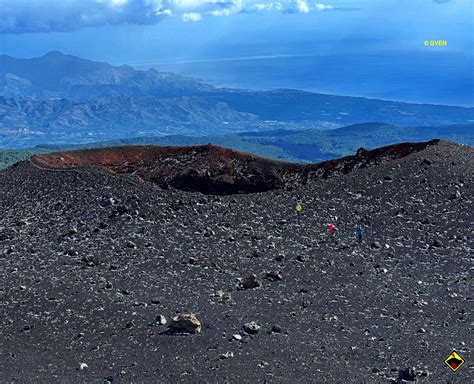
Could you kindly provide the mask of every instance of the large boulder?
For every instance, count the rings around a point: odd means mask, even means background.
[[[262,285],[262,280],[256,275],[255,274],[251,274],[251,275],[243,279],[241,286],[242,289],[252,289],[261,287],[263,284]]]
[[[171,322],[168,329],[169,333],[186,334],[197,334],[201,333],[201,323],[198,319],[195,314],[191,313],[181,313],[174,317]]]

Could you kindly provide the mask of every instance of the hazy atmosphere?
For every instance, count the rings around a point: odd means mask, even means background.
[[[128,64],[141,68],[151,67],[195,77],[219,86],[255,88],[294,88],[341,95],[355,95],[413,102],[473,106],[473,2],[469,0],[383,0],[336,0],[324,2],[291,0],[276,2],[271,1],[139,0],[81,1],[22,0],[14,1],[1,0],[0,5],[0,53],[26,58],[40,56],[52,50],[114,64]],[[425,46],[424,41],[445,40],[447,46]]]

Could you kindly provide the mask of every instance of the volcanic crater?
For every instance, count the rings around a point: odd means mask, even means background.
[[[263,192],[278,189],[292,189],[305,184],[311,179],[319,177],[325,178],[351,172],[358,168],[362,168],[397,159],[422,150],[431,145],[437,144],[439,139],[422,143],[404,143],[371,150],[359,149],[356,155],[317,164],[299,164],[277,161],[212,145],[173,147],[139,146],[131,146],[100,148],[36,155],[30,160],[37,165],[54,169],[67,169],[89,167],[100,167],[116,173],[137,175],[144,180],[152,182],[164,189],[173,189],[219,195]]]

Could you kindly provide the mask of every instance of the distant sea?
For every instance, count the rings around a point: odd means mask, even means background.
[[[474,84],[472,68],[472,57],[467,58],[456,54],[424,53],[415,53],[411,55],[324,55],[286,55],[254,57],[193,60],[177,62],[149,62],[135,63],[135,67],[143,69],[153,67],[161,71],[169,71],[196,78],[220,87],[231,87],[259,89],[291,88],[331,94],[368,97],[412,102],[468,106],[474,106]]]

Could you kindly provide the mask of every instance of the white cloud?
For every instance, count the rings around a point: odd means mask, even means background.
[[[250,9],[253,9],[257,11],[269,11],[273,9],[273,3],[258,3],[251,6]]]
[[[205,1],[201,0],[171,0],[170,2],[175,8],[180,9],[194,9],[199,7],[206,3]]]
[[[321,3],[317,3],[315,6],[317,11],[322,11],[334,9],[334,6]]]
[[[192,12],[190,13],[184,13],[182,17],[183,21],[188,22],[196,22],[201,20],[202,19],[202,15],[199,13]]]
[[[306,1],[304,0],[298,0],[296,6],[299,12],[301,13],[305,13],[305,14],[309,13],[310,9],[310,8]]]
[[[162,10],[157,10],[156,13],[158,15],[171,16],[173,15],[173,11],[170,9],[166,9]]]
[[[309,0],[281,0],[277,1],[259,0],[0,0],[0,33],[18,33],[64,31],[104,25],[135,24],[143,25],[157,23],[168,17],[178,17],[185,21],[197,21],[207,17],[224,17],[240,13],[271,12],[308,14],[312,11],[319,11],[338,8],[321,3],[315,4]]]
[[[273,11],[277,12],[281,12],[285,10],[285,8],[281,2],[256,2],[258,3],[253,3],[246,5],[242,8],[240,12],[246,13],[259,12],[259,13],[264,12],[269,12]],[[286,1],[286,3],[290,3],[291,5],[291,0],[290,2]]]
[[[217,9],[206,13],[206,15],[210,15],[219,17],[220,16],[228,16],[233,12],[229,9]]]

